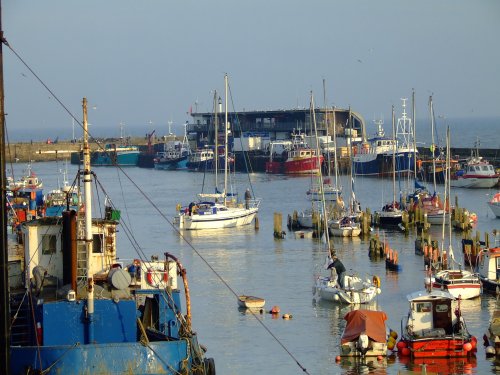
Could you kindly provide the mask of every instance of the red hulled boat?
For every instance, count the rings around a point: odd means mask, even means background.
[[[475,356],[477,339],[469,333],[461,313],[459,299],[456,308],[452,311],[455,299],[450,293],[438,290],[416,292],[407,296],[410,306],[408,315],[403,323],[404,328],[401,339],[397,345],[400,355],[415,358],[438,357],[464,357]]]

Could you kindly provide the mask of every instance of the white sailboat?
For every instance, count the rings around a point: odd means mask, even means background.
[[[208,194],[203,193],[198,195],[198,202],[190,202],[189,206],[184,207],[178,206],[178,211],[176,219],[180,229],[195,230],[229,228],[241,226],[249,224],[253,221],[258,211],[260,203],[260,199],[251,199],[249,189],[245,195],[245,202],[238,202],[234,195],[228,194],[228,174],[229,170],[228,157],[228,134],[229,130],[228,113],[228,77],[226,73],[225,77],[225,120],[224,124],[225,136],[224,159],[224,186],[221,193],[219,192],[217,180],[215,186],[215,192]]]
[[[378,225],[383,226],[388,226],[399,225],[402,221],[403,212],[398,201],[396,201],[396,184],[395,180],[396,172],[396,156],[397,144],[395,128],[395,119],[394,106],[392,106],[392,122],[393,140],[392,165],[393,166],[392,175],[393,192],[392,201],[387,204],[383,206],[382,210],[375,212],[375,220]]]
[[[448,224],[449,236],[449,244],[448,251],[441,254],[441,262],[437,265],[430,265],[440,269],[435,274],[426,277],[425,283],[428,289],[434,288],[444,290],[450,293],[454,298],[469,299],[479,297],[481,293],[481,282],[478,274],[472,272],[467,270],[463,270],[460,264],[454,259],[454,255],[451,243],[451,223],[445,221],[450,221],[450,216],[443,212],[442,217],[442,241],[441,248],[444,249],[445,225]],[[445,202],[450,193],[450,142],[449,129],[448,127],[447,136],[446,169],[445,182]]]
[[[361,226],[359,222],[359,216],[361,213],[360,205],[356,198],[354,187],[353,169],[351,166],[350,181],[350,197],[347,209],[345,208],[343,200],[339,197],[337,197],[336,208],[332,213],[332,217],[328,221],[328,230],[330,235],[336,237],[358,237],[361,233]],[[338,169],[336,166],[337,172],[338,174]]]

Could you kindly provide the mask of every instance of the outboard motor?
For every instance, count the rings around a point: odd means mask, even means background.
[[[357,350],[361,353],[363,357],[364,357],[369,349],[369,339],[367,335],[365,334],[361,334],[358,339],[356,345]]]

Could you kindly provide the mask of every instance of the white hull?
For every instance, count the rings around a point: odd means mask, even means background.
[[[198,214],[191,215],[182,212],[179,216],[179,228],[187,230],[219,229],[226,228],[231,228],[250,224],[254,219],[258,211],[258,208],[251,208],[247,209],[238,207],[236,208],[229,208],[225,211],[219,211],[214,214],[207,213],[202,215]]]
[[[489,207],[496,217],[500,218],[500,204],[499,202],[495,203],[488,202]]]
[[[464,188],[492,188],[497,184],[499,180],[497,176],[490,177],[483,177],[479,178],[471,177],[452,179],[450,182],[451,187]]]
[[[359,237],[360,233],[361,233],[361,229],[357,227],[344,227],[342,228],[336,228],[334,229],[330,228],[330,235],[336,237]]]
[[[359,237],[361,230],[360,226],[356,224],[341,224],[341,221],[336,220],[329,223],[329,232],[331,236],[338,237]]]
[[[479,297],[481,293],[481,283],[479,277],[468,271],[452,270],[446,270],[440,271],[432,278],[427,277],[425,279],[425,285],[428,290],[432,284],[432,288],[446,291],[456,298],[465,299],[471,299]]]
[[[340,351],[340,355],[344,357],[370,357],[387,356],[387,343],[376,342],[370,339],[369,344],[369,350],[364,354],[359,351],[357,345],[357,341],[353,342],[349,342],[341,345]]]
[[[239,307],[252,309],[256,309],[264,307],[265,303],[265,299],[259,297],[242,295],[238,297],[238,303]]]
[[[345,276],[345,288],[340,288],[335,280],[331,281],[329,277],[318,277],[315,286],[315,292],[316,296],[323,300],[340,303],[353,304],[364,304],[369,303],[376,297],[380,290],[368,280],[363,280],[356,276]]]
[[[429,224],[436,225],[443,225],[443,214],[442,210],[440,210],[441,212],[433,214],[427,214],[427,221]],[[449,221],[449,213],[446,213],[445,215],[444,224],[447,225],[448,225]]]

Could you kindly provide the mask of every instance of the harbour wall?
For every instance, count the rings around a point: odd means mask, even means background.
[[[35,161],[33,162],[44,161],[69,160],[72,152],[77,152],[81,150],[81,143],[68,141],[58,141],[57,143],[35,142],[29,142],[13,143],[9,144],[6,150],[6,161],[9,163]],[[490,161],[495,167],[500,167],[500,149],[479,149],[479,155]],[[469,148],[454,148],[450,148],[451,154],[454,158],[465,158],[471,155],[471,152],[476,150]],[[135,138],[130,140],[130,144],[138,145],[142,149],[146,149],[146,140],[143,138]],[[431,154],[429,148],[419,148],[420,155],[424,158],[429,158]],[[99,145],[89,141],[91,151],[95,151],[100,149]],[[259,170],[259,167],[254,170]]]

